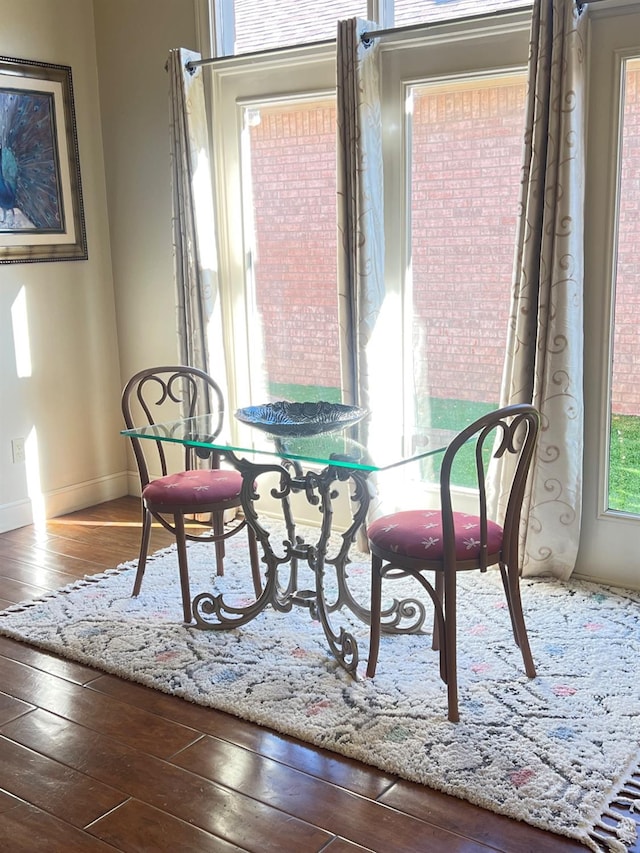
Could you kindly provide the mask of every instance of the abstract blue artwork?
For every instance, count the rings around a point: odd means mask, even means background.
[[[0,57],[0,263],[11,263],[58,260],[82,260],[87,258],[87,252],[71,74],[71,67]]]
[[[55,133],[53,96],[30,91],[0,89],[0,230],[42,230],[61,231],[63,226],[61,210],[59,166]]]

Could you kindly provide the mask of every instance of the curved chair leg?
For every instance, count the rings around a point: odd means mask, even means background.
[[[436,571],[435,574],[434,588],[437,599],[440,603],[441,612],[443,608],[444,592],[444,575],[441,571]],[[436,630],[436,621],[434,617],[434,628],[432,636],[432,649],[435,651],[440,649],[439,631]]]
[[[447,664],[447,644],[445,631],[446,627],[444,612],[444,576],[442,572],[436,572],[433,588],[434,618],[433,622],[432,649],[440,652],[439,657],[439,667],[441,680],[446,684],[448,679]],[[428,583],[425,579],[425,588]]]
[[[382,582],[381,571],[383,560],[372,553],[371,566],[371,592],[370,625],[370,638],[368,663],[366,673],[367,677],[373,677],[376,670],[379,650],[381,627],[381,586]]]
[[[526,674],[531,678],[536,677],[536,671],[530,648],[522,607],[519,582],[519,572],[500,564],[500,568],[511,617],[515,640],[521,651]]]
[[[225,546],[223,538],[220,538],[215,540],[216,567],[217,575],[221,577],[224,573],[224,566]],[[224,512],[216,512],[212,514],[213,533],[217,537],[222,537],[224,530]]]
[[[506,565],[502,562],[500,562],[499,567],[504,590],[511,622],[513,636],[515,643],[519,646],[518,630],[516,624],[511,592],[509,584]]]
[[[152,523],[152,514],[147,508],[143,506],[143,516],[141,542],[137,570],[132,593],[132,597],[138,596],[140,591],[141,585],[145,570]]]
[[[191,601],[187,557],[187,553],[184,516],[177,512],[174,516],[175,531],[178,559],[184,618],[185,623],[191,623],[192,619]]]
[[[447,570],[444,574],[444,600],[445,622],[445,663],[447,676],[448,712],[448,719],[452,722],[459,722],[459,717],[457,681],[457,651],[456,644],[457,638],[456,615],[456,575],[455,570]]]

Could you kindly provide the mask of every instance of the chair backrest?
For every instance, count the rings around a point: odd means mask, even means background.
[[[483,570],[487,565],[487,473],[491,459],[503,459],[506,466],[506,477],[502,478],[503,486],[506,478],[508,498],[502,525],[504,530],[503,553],[506,562],[511,562],[518,559],[520,519],[528,474],[532,460],[539,430],[540,416],[536,408],[528,404],[518,404],[505,407],[486,414],[461,431],[449,445],[443,457],[440,480],[440,495],[443,520],[443,535],[445,546],[445,561],[455,562],[455,553],[451,483],[451,471],[462,448],[472,448],[475,478],[476,482],[478,515],[480,519],[480,566]]]
[[[224,399],[220,388],[211,376],[199,369],[187,366],[160,366],[144,369],[132,376],[123,389],[121,403],[124,421],[127,429],[172,421],[179,418],[200,415],[210,415],[210,434],[213,438],[220,433],[224,419]],[[189,470],[202,465],[195,448],[185,447],[183,461],[179,466],[169,464],[168,445],[164,442],[131,437],[132,444],[143,489],[153,478],[171,473],[178,468]],[[219,455],[207,454],[208,464],[217,469],[220,464]]]

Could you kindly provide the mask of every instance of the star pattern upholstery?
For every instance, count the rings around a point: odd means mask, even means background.
[[[368,539],[377,547],[391,551],[398,556],[439,560],[443,557],[444,534],[441,512],[436,510],[414,510],[395,513],[379,519],[371,524],[368,529]],[[457,560],[478,559],[481,544],[480,517],[459,512],[453,512],[455,536],[455,554]],[[487,549],[489,554],[496,555],[501,551],[503,536],[502,527],[488,519]]]

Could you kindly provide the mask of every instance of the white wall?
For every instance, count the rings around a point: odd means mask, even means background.
[[[119,432],[118,398],[121,381],[117,338],[106,199],[92,4],[83,0],[0,0],[0,53],[5,56],[68,65],[72,68],[89,257],[86,261],[0,265],[0,531],[30,523],[34,511],[54,515],[116,496],[126,490],[125,451]],[[27,334],[16,343],[29,345],[32,368],[29,376],[17,377],[12,311],[22,299],[26,309]],[[38,455],[29,454],[34,480],[28,489],[26,465],[12,462],[11,438],[37,435]]]
[[[164,66],[170,47],[196,47],[195,0],[0,0],[0,55],[69,65],[72,69],[89,257],[87,261],[0,265],[0,531],[22,526],[43,515],[50,517],[129,493],[135,485],[125,441],[121,436],[120,391],[128,376],[143,365],[172,361],[176,358],[168,149],[168,81]],[[33,370],[27,378],[17,376],[16,352],[14,330],[12,312],[23,300]],[[28,454],[28,465],[12,462],[11,439],[37,435],[38,455]]]
[[[178,359],[176,334],[171,221],[171,190],[169,168],[169,135],[168,76],[164,68],[170,49],[178,47],[197,49],[194,0],[94,0],[96,41],[115,298],[122,385],[137,370],[151,365],[176,363]],[[131,456],[129,462],[129,493],[136,493],[137,475]]]
[[[171,220],[171,191],[169,171],[169,131],[168,78],[165,65],[171,47],[196,48],[194,0],[94,0],[97,50],[109,216],[119,339],[123,380],[140,367],[176,358],[175,313]]]

